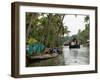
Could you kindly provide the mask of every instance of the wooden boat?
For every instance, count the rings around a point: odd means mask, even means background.
[[[60,54],[53,53],[51,54],[45,54],[32,56],[27,55],[26,58],[29,59],[34,59],[38,60],[45,59],[54,58],[58,56]]]
[[[69,48],[71,49],[76,48],[80,48],[80,43],[73,42],[69,44]]]
[[[70,45],[69,48],[71,49],[76,48],[80,48],[80,45]]]

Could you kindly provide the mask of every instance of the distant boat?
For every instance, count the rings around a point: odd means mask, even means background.
[[[69,46],[69,41],[68,40],[64,42],[64,46]]]
[[[76,48],[80,48],[80,43],[77,41],[73,42],[70,42],[69,47],[71,49]]]

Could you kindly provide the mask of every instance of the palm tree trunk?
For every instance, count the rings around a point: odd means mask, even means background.
[[[32,24],[33,14],[32,14],[29,25],[27,31],[26,36],[26,40],[28,40],[29,34],[30,33],[32,29],[31,30],[32,26],[31,28]]]

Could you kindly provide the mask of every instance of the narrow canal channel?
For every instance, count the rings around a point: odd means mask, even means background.
[[[89,48],[88,47],[84,47],[82,46],[78,49],[69,49],[69,46],[63,46],[63,53],[58,56],[54,58],[49,59],[37,60],[32,60],[30,64],[29,62],[29,66],[28,64],[27,67],[33,67],[38,66],[36,67],[40,66],[42,67],[43,66],[62,66],[77,65],[88,65],[89,63]]]

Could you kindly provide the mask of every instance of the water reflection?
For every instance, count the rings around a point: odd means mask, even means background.
[[[81,46],[81,48],[79,49],[69,49],[69,47],[68,46],[64,46],[63,49],[64,57],[65,65],[84,65],[89,64],[89,49],[86,47]]]

